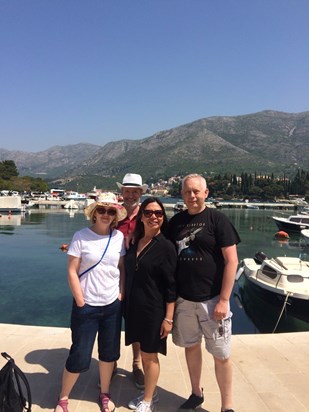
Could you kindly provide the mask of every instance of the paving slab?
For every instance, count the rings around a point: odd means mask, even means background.
[[[293,333],[244,335],[234,335],[232,339],[232,350],[234,389],[234,412],[280,412],[287,411],[309,412],[309,332]],[[60,387],[63,366],[65,362],[71,342],[69,328],[27,326],[6,324],[0,324],[0,351],[9,353],[15,360],[17,365],[25,372],[31,387],[33,402],[32,412],[53,411],[57,400]],[[178,407],[190,394],[190,383],[185,361],[184,350],[175,346],[168,337],[168,356],[160,356],[161,371],[158,386],[160,401],[155,407],[155,412],[176,412]],[[98,363],[95,348],[90,370],[81,376],[71,394],[69,406],[70,412],[100,412],[97,402],[98,394]],[[123,334],[121,356],[118,363],[118,374],[112,379],[111,394],[117,406],[116,412],[128,411],[127,404],[131,399],[139,394],[133,383],[131,371],[132,357],[132,349],[124,345]],[[204,406],[198,410],[204,412],[220,412],[220,396],[215,377],[212,357],[203,350],[202,384],[204,388],[205,398]],[[0,369],[7,362],[0,356]]]

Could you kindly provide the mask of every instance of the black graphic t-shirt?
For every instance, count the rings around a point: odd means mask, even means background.
[[[191,215],[186,211],[178,213],[172,218],[169,223],[170,237],[177,247],[178,259],[177,277],[176,278],[178,295],[187,300],[199,302],[207,300],[219,294],[221,290],[222,281],[224,269],[224,259],[222,253],[221,248],[240,243],[239,235],[227,216],[213,208],[207,208],[202,212],[195,215]]]

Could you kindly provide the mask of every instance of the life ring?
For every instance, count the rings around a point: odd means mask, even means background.
[[[275,234],[275,238],[278,239],[289,239],[289,236],[287,232],[283,231],[279,231]]]

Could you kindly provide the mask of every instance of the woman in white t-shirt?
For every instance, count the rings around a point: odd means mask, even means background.
[[[126,209],[118,203],[115,195],[111,193],[102,193],[99,198],[85,209],[85,215],[92,221],[92,226],[82,229],[74,234],[68,250],[68,281],[74,298],[71,317],[72,344],[63,374],[62,387],[55,412],[68,412],[68,397],[81,372],[85,372],[89,369],[95,338],[98,333],[98,350],[101,392],[98,398],[103,412],[111,412],[115,410],[115,405],[111,399],[109,388],[115,361],[120,358],[120,342],[123,292],[124,288],[124,263],[125,247],[123,234],[114,228],[118,222],[126,217]]]

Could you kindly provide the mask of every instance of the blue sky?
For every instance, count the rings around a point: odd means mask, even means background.
[[[140,139],[161,131],[205,117],[242,115],[268,109],[295,113],[309,110],[309,0],[25,0],[0,0],[0,148],[36,152],[58,145],[67,145],[83,142],[101,145],[113,140],[126,139]]]

